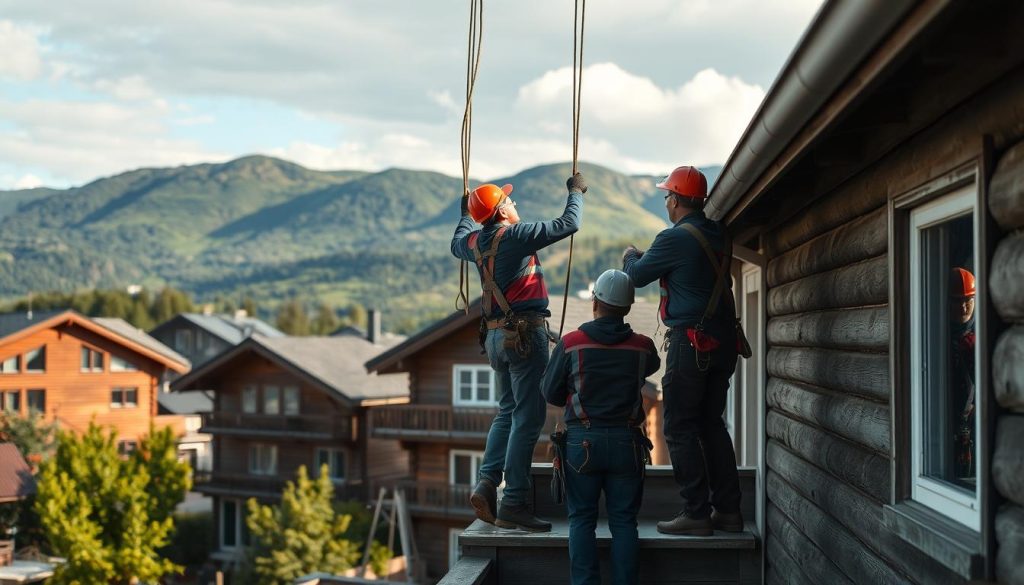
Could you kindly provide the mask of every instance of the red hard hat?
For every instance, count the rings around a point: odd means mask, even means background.
[[[508,195],[512,192],[513,188],[511,184],[507,184],[499,188],[499,187],[493,184],[484,184],[473,190],[469,196],[468,207],[471,217],[478,223],[482,224],[491,218],[497,209]]]
[[[660,182],[656,184],[657,188],[669,191],[681,196],[690,198],[703,199],[707,196],[707,180],[703,173],[694,167],[690,166],[682,166],[677,168]]]
[[[948,294],[952,297],[965,298],[976,296],[976,281],[974,275],[969,271],[960,267],[951,269],[949,285],[950,289]]]

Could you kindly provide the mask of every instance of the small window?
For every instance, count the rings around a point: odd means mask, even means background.
[[[125,372],[138,371],[138,368],[132,363],[120,357],[112,355],[110,362],[110,372]]]
[[[980,530],[980,507],[977,462],[980,417],[977,412],[977,325],[976,304],[974,206],[976,192],[972,185],[910,211],[909,258],[910,276],[911,498],[975,530]]]
[[[258,410],[258,392],[256,386],[245,386],[242,390],[242,409],[243,413],[256,413]]]
[[[81,349],[81,372],[103,372],[104,366],[104,354],[97,350],[84,346]]]
[[[280,405],[280,388],[276,386],[263,386],[263,412],[266,414],[280,414],[281,410]]]
[[[299,388],[294,386],[287,386],[283,388],[284,412],[285,415],[297,415],[300,413],[299,394]]]
[[[477,479],[478,472],[483,460],[483,452],[471,451],[452,450],[450,453],[450,483],[453,485],[460,485],[467,486],[474,485]]]
[[[457,406],[497,406],[497,399],[494,388],[492,371],[488,365],[456,365],[453,369],[453,404]]]
[[[133,408],[137,406],[137,387],[118,387],[111,390],[111,408]]]
[[[20,402],[21,393],[17,390],[8,390],[0,392],[0,401],[2,401],[2,407],[3,411],[11,413],[20,413]]]
[[[327,465],[330,479],[335,482],[340,482],[345,480],[345,453],[343,450],[326,448],[319,448],[316,450],[315,465],[315,474],[319,475],[323,465]]]
[[[184,354],[191,354],[192,338],[192,331],[188,329],[180,329],[175,331],[175,350]]]
[[[118,441],[117,445],[118,455],[125,456],[129,455],[137,450],[137,442],[129,440],[123,440]]]
[[[37,373],[45,372],[46,358],[45,346],[27,352],[25,356],[26,364],[26,372]]]
[[[45,389],[29,389],[26,393],[27,406],[30,413],[36,413],[41,414],[45,413],[46,399],[46,393]]]
[[[256,444],[250,446],[249,455],[249,470],[251,475],[276,475],[277,471],[277,449],[276,445]]]
[[[235,500],[226,500],[221,500],[220,529],[220,546],[224,549],[232,549],[239,545],[239,529],[240,515],[238,510],[239,502]]]
[[[7,374],[16,374],[20,372],[20,366],[21,360],[20,356],[16,355],[6,359],[0,362],[0,373]]]

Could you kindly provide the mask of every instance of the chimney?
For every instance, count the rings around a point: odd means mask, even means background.
[[[367,315],[367,340],[371,343],[377,343],[381,336],[381,316],[380,312],[374,309],[369,309]]]
[[[248,315],[246,309],[239,309],[234,312],[234,320],[239,321],[245,319]]]

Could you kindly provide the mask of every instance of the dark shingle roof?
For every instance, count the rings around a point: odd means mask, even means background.
[[[160,391],[158,395],[159,414],[176,414],[181,415],[211,412],[213,409],[213,402],[206,392],[164,392]]]
[[[144,331],[119,318],[95,317],[93,321],[114,333],[135,343],[180,363],[186,366],[190,364],[188,359],[149,335]]]
[[[27,312],[16,312],[0,314],[0,338],[3,338],[44,321],[49,319],[64,312],[64,310],[49,310],[45,311],[34,311],[30,320]]]
[[[252,317],[235,317],[226,315],[193,313],[184,313],[179,316],[185,319],[230,344],[236,345],[248,337],[255,334],[267,337],[280,337],[286,335],[262,320]]]
[[[36,493],[36,483],[29,466],[13,443],[0,443],[0,502],[21,499]]]

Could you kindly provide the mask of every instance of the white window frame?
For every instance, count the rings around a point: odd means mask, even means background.
[[[88,346],[82,345],[81,353],[87,354],[87,366],[79,368],[82,373],[100,373],[104,371],[104,352]],[[97,368],[94,364],[94,360],[96,355],[100,356],[101,365]]]
[[[923,426],[921,422],[923,405],[922,344],[920,339],[922,298],[920,234],[922,230],[970,213],[974,218],[974,265],[979,266],[979,254],[977,222],[977,186],[972,183],[910,211],[909,232],[910,301],[909,306],[910,317],[911,441],[911,498],[916,501],[976,531],[981,529],[981,494],[987,489],[985,476],[978,472],[974,495],[922,475],[922,460],[924,455]],[[975,416],[975,453],[980,455],[985,447],[981,424],[987,415],[983,410],[985,401],[977,398]],[[984,319],[976,319],[976,337],[983,338]],[[978,369],[982,361],[975,359],[975,380],[983,380]],[[975,396],[981,396],[985,389],[978,388]]]
[[[260,410],[260,399],[258,387],[255,385],[244,385],[240,394],[240,409],[243,414],[257,414]],[[251,409],[247,409],[247,395],[252,397]]]
[[[452,449],[449,453],[449,485],[471,485],[475,484],[479,469],[482,464],[484,456],[484,452],[471,450],[457,449]],[[455,460],[457,456],[469,456],[471,459],[471,475],[470,484],[457,484],[455,480]]]
[[[314,476],[318,477],[320,472],[320,457],[321,453],[328,453],[328,461],[329,473],[331,481],[336,484],[341,484],[345,482],[347,478],[348,454],[346,450],[342,449],[327,447],[319,447],[314,450]],[[342,462],[341,477],[334,477],[333,473],[334,469],[332,463],[334,460],[332,455],[336,453],[342,456]]]
[[[130,386],[124,387],[111,387],[111,396],[110,407],[115,409],[126,408],[137,408],[139,396],[138,387]],[[128,401],[128,391],[134,391],[135,395],[135,399],[132,403]],[[114,392],[119,392],[120,401],[114,401]]]
[[[261,443],[254,443],[249,446],[248,462],[249,474],[260,476],[273,476],[277,475],[278,461],[277,445]],[[262,459],[262,452],[267,449],[271,453],[270,460],[270,465],[269,469],[260,468],[256,463]]]
[[[20,374],[21,366],[21,355],[18,354],[0,361],[0,374],[13,375]],[[8,363],[13,361],[14,369],[7,369]]]
[[[454,406],[481,407],[496,407],[498,403],[498,398],[496,394],[495,374],[489,365],[479,364],[457,364],[453,366],[452,385],[452,398]],[[460,395],[460,374],[464,372],[472,372],[472,399],[468,400],[463,400]],[[490,399],[485,401],[478,400],[479,371],[488,371],[490,382],[489,393]]]
[[[464,530],[460,528],[449,528],[449,541],[448,568],[450,571],[462,556],[462,552],[458,542],[458,537]]]
[[[298,386],[283,386],[281,390],[281,413],[288,416],[298,416],[301,412],[301,393]],[[294,400],[294,410],[289,409],[289,395],[291,395]]]
[[[219,511],[218,518],[219,529],[218,534],[218,543],[220,550],[229,551],[233,551],[242,546],[242,527],[243,517],[241,500],[228,498],[220,500],[221,508]],[[234,528],[235,544],[229,546],[225,544],[225,537],[224,505],[229,502],[235,506],[235,524]]]
[[[282,413],[281,387],[277,385],[264,385],[262,388],[262,410],[263,414],[278,415]],[[271,399],[272,396],[274,399],[275,409],[270,409]]]

